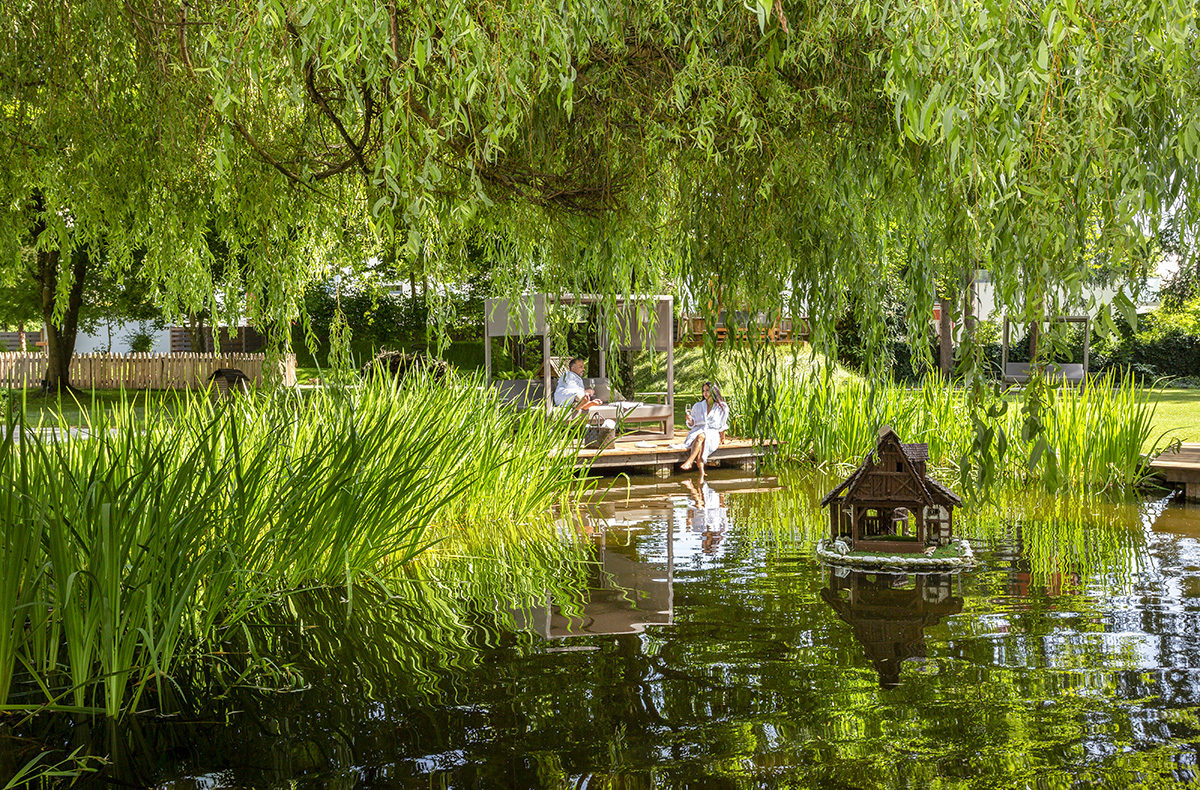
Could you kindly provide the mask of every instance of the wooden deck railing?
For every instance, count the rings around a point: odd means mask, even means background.
[[[70,368],[71,385],[80,389],[184,389],[205,387],[212,372],[219,368],[237,368],[248,376],[255,385],[262,384],[265,354],[209,354],[189,353],[167,354],[131,353],[127,354],[81,354],[73,357]],[[0,354],[0,386],[14,388],[37,386],[44,378],[48,360],[45,354],[12,352]],[[279,364],[283,384],[294,385],[296,380],[296,361],[294,355],[287,355]]]

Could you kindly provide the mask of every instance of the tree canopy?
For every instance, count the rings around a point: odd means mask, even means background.
[[[1139,272],[1144,241],[1168,215],[1193,238],[1200,176],[1200,55],[1194,2],[1106,0],[1038,4],[1014,0],[676,3],[503,1],[438,3],[92,0],[63,4],[9,0],[0,38],[0,174],[9,196],[0,231],[9,261],[21,245],[66,249],[103,240],[112,261],[136,265],[159,287],[168,311],[212,309],[212,233],[244,270],[232,282],[254,294],[259,320],[290,320],[300,308],[303,284],[336,267],[357,266],[372,256],[403,258],[426,275],[452,283],[467,270],[468,243],[487,250],[502,288],[585,289],[609,293],[684,289],[727,307],[790,308],[809,317],[820,342],[853,298],[868,326],[882,327],[886,273],[900,271],[914,294],[908,317],[912,337],[925,337],[939,282],[965,282],[978,267],[990,270],[1005,312],[1029,321],[1077,300],[1098,255],[1117,273]]]

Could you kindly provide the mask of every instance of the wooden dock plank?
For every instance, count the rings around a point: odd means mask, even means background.
[[[1178,449],[1163,453],[1148,465],[1153,474],[1166,482],[1185,485],[1185,498],[1200,500],[1200,443],[1183,443]]]
[[[690,453],[690,449],[674,448],[670,445],[682,445],[688,432],[676,429],[672,439],[640,439],[635,435],[627,437],[608,448],[601,450],[582,450],[577,452],[577,467],[582,467],[590,460],[592,470],[601,470],[638,467],[649,467],[659,470],[668,470],[682,463]],[[710,454],[709,465],[716,461],[721,465],[755,463],[763,454],[764,448],[752,440],[731,438]],[[644,443],[649,447],[637,447],[637,443]]]

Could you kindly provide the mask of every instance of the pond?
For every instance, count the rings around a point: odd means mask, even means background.
[[[20,736],[70,750],[79,746],[111,757],[106,776],[128,785],[173,788],[259,787],[620,788],[683,787],[1057,787],[1196,786],[1200,770],[1200,508],[1159,498],[1120,504],[1091,499],[1059,500],[1015,493],[963,520],[962,529],[977,548],[978,568],[956,574],[909,576],[837,572],[819,563],[812,552],[822,524],[815,502],[832,481],[804,474],[754,479],[716,471],[705,486],[679,481],[625,481],[561,516],[554,539],[465,540],[403,584],[395,597],[301,596],[283,627],[262,622],[260,638],[278,660],[273,683],[238,688],[197,721],[138,716],[114,728],[39,717]]]

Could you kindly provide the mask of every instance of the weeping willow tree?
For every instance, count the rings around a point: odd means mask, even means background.
[[[898,261],[913,295],[908,311],[910,338],[923,350],[939,283],[968,283],[978,268],[990,269],[1003,312],[1030,323],[1081,299],[1092,259],[1101,254],[1116,273],[1135,270],[1137,244],[1168,213],[1194,234],[1200,153],[1200,60],[1194,3],[1178,0],[1149,5],[1128,0],[1039,4],[985,0],[946,3],[757,1],[752,3],[578,2],[348,2],[89,0],[68,4],[9,0],[0,38],[0,174],[9,192],[3,231],[10,261],[22,246],[60,264],[53,318],[62,320],[71,279],[66,252],[103,244],[111,266],[140,266],[171,311],[214,310],[247,294],[254,319],[281,327],[298,315],[303,284],[336,268],[361,266],[372,255],[404,257],[426,277],[453,284],[467,268],[467,243],[486,249],[502,289],[591,290],[607,294],[688,289],[707,310],[722,306],[808,315],[818,345],[833,346],[833,321],[853,302],[873,356],[884,336],[881,292]],[[235,262],[224,299],[214,298],[213,237]],[[980,355],[968,339],[961,352],[968,363]]]

